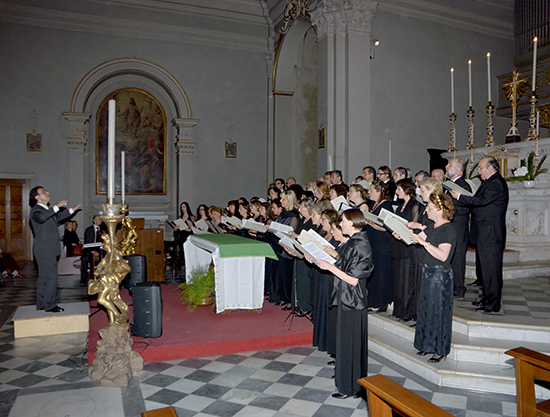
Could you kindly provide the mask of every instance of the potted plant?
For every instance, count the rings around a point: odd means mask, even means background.
[[[191,272],[191,278],[189,283],[183,283],[178,286],[178,293],[180,296],[183,304],[188,303],[188,311],[195,311],[198,306],[203,306],[215,304],[215,275],[213,265],[209,267],[198,267]]]
[[[540,159],[539,163],[535,166],[534,162],[535,156],[535,152],[530,152],[528,156],[527,160],[523,159],[520,162],[520,167],[512,170],[512,176],[505,179],[508,181],[522,181],[525,188],[532,188],[534,185],[534,181],[536,177],[548,171],[547,168],[541,168],[546,159],[547,155],[545,155]]]

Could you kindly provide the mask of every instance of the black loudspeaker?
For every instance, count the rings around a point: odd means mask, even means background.
[[[133,316],[134,322],[132,328],[132,334],[142,337],[154,338],[162,336],[162,304],[160,283],[156,282],[145,282],[130,286],[130,288],[133,293]]]
[[[146,257],[142,255],[131,255],[125,257],[128,261],[131,270],[125,278],[124,282],[124,286],[127,288],[137,284],[147,282],[147,270]]]

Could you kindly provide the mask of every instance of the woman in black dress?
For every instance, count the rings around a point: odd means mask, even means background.
[[[65,227],[63,238],[63,244],[66,249],[66,254],[68,258],[74,256],[74,247],[80,245],[80,241],[76,232],[77,226],[77,222],[69,220],[65,224],[64,229]]]
[[[417,290],[419,278],[418,249],[415,245],[408,246],[402,241],[397,239],[393,239],[391,244],[392,248],[391,253],[394,260],[394,303],[393,316],[401,321],[405,322],[416,319],[417,296]],[[396,194],[402,202],[398,207],[395,213],[409,222],[419,222],[421,211],[421,205],[415,200],[416,188],[412,180],[408,179],[401,179],[396,184]]]
[[[367,287],[369,294],[368,299],[370,312],[375,313],[386,311],[388,305],[393,302],[394,284],[394,266],[391,256],[391,243],[393,238],[383,226],[380,226],[371,221],[367,220],[368,225],[367,230],[372,249],[372,256],[374,267],[373,273],[368,281]],[[371,210],[373,214],[378,216],[383,208],[393,213],[393,209],[390,199],[389,187],[380,180],[376,178],[372,183],[369,190],[369,195],[374,204]]]
[[[416,329],[414,343],[415,348],[419,350],[418,355],[434,354],[427,362],[438,363],[450,352],[451,346],[453,301],[453,273],[450,265],[456,243],[456,236],[454,228],[450,222],[454,215],[454,207],[450,197],[443,194],[431,193],[427,209],[429,218],[434,222],[423,231],[412,235],[413,240],[423,247],[420,258],[421,272]]]
[[[367,223],[360,209],[349,209],[342,214],[342,232],[351,238],[342,246],[337,262],[333,265],[320,260],[315,261],[319,267],[330,272],[334,275],[334,282],[330,305],[337,306],[336,355],[335,378],[336,386],[339,392],[331,395],[335,398],[343,399],[360,393],[362,389],[357,380],[368,373],[367,329],[368,319],[366,282],[372,271],[373,267],[371,260],[371,248],[366,232],[362,231]]]
[[[354,184],[350,186],[348,194],[350,204],[357,208],[358,208],[364,211],[369,211],[369,206],[367,202],[368,196],[367,192],[362,185],[358,184]]]

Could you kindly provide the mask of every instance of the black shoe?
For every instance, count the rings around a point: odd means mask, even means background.
[[[491,314],[498,313],[498,311],[495,311],[489,310],[486,308],[482,306],[480,307],[475,309],[476,313],[481,314]]]
[[[284,301],[280,301],[274,304],[277,306],[283,306],[287,304],[287,303],[284,302]]]
[[[483,307],[483,302],[480,300],[472,302],[472,305],[476,307]]]
[[[423,356],[427,355],[429,353],[427,352],[422,351],[418,351],[417,350],[416,355]]]
[[[477,287],[481,287],[481,285],[477,280],[471,283],[466,285],[468,287],[472,288]]]
[[[336,361],[335,360],[331,360],[327,362],[327,365],[335,365]]]
[[[287,311],[292,310],[292,306],[288,305],[287,305],[281,309],[283,310],[281,311]]]
[[[59,306],[56,306],[48,310],[46,310],[46,312],[50,312],[55,313],[63,312],[64,310],[65,309]]]
[[[444,356],[437,356],[435,355],[427,361],[430,363],[438,363],[442,361],[442,360],[446,360],[446,355]]]
[[[345,399],[350,397],[350,395],[348,395],[340,393],[334,393],[333,395],[332,393],[332,397],[338,399]]]

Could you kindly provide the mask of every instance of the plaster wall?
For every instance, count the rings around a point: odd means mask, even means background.
[[[491,51],[492,93],[492,103],[496,103],[499,90],[496,76],[510,70],[513,64],[513,41],[414,18],[406,14],[396,14],[379,10],[372,22],[372,38],[380,39],[380,44],[375,50],[375,59],[371,60],[371,122],[371,144],[369,164],[376,166],[388,163],[388,138],[392,139],[392,167],[403,165],[415,171],[429,168],[427,148],[448,149],[450,125],[449,116],[451,112],[450,69],[455,67],[455,104],[457,140],[456,147],[460,150],[465,148],[467,139],[468,80],[468,60],[472,59],[473,107],[475,111],[474,123],[475,129],[474,139],[476,147],[481,147],[485,144],[487,117],[485,111],[487,104],[487,77],[486,54]],[[503,144],[510,125],[509,119],[493,118],[495,144]],[[524,124],[520,123],[520,132],[526,131]]]
[[[240,196],[264,195],[266,180],[266,142],[265,135],[267,98],[265,92],[266,84],[265,53],[119,36],[36,27],[2,22],[0,48],[0,89],[0,139],[2,146],[0,157],[0,172],[10,175],[36,173],[36,182],[49,188],[54,202],[67,198],[70,204],[75,203],[68,194],[69,158],[65,121],[61,113],[68,110],[74,89],[86,73],[101,63],[123,57],[135,57],[153,62],[167,70],[181,83],[189,98],[194,118],[201,121],[193,130],[195,145],[194,154],[193,195],[186,197],[194,208],[200,203],[224,205],[228,200]],[[42,152],[26,152],[25,137],[34,127],[42,136]],[[168,127],[168,177],[176,173],[173,129]],[[176,207],[174,182],[169,182],[167,196],[149,197],[150,202]],[[230,136],[238,145],[236,159],[224,159],[223,144]],[[35,125],[30,115],[34,110],[39,114]],[[86,158],[94,144],[92,136],[89,140]],[[167,114],[168,122],[177,115]],[[130,196],[127,199],[131,205],[134,197]]]

